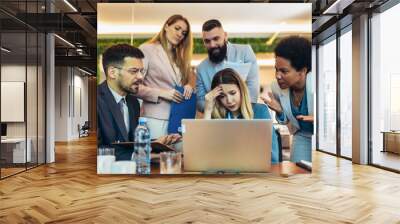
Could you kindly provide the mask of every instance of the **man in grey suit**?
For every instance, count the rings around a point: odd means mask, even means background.
[[[103,66],[106,76],[106,80],[97,87],[97,124],[98,128],[97,133],[97,138],[98,147],[115,147],[116,160],[130,160],[133,152],[133,146],[129,149],[112,144],[118,142],[130,142],[134,141],[134,132],[137,125],[140,114],[140,105],[138,99],[135,97],[143,80],[143,63],[144,55],[141,50],[127,44],[119,44],[109,47],[103,54]],[[157,141],[164,144],[172,144],[180,139],[180,135],[169,135],[158,138]]]
[[[197,106],[199,111],[204,111],[205,96],[210,90],[213,77],[219,71],[226,68],[231,68],[237,71],[241,76],[241,77],[246,83],[249,90],[252,103],[257,103],[259,92],[259,69],[257,63],[256,57],[250,45],[236,44],[229,43],[227,34],[224,30],[221,23],[215,19],[204,22],[202,29],[202,36],[204,45],[207,49],[208,53],[208,57],[197,66],[197,79],[196,83],[197,91]]]

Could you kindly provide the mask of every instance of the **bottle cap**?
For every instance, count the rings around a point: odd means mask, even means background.
[[[143,117],[139,117],[139,124],[143,124],[147,123],[147,118]]]

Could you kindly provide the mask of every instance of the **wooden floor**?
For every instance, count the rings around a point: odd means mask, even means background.
[[[340,159],[321,153],[314,153],[314,170],[312,174],[295,175],[287,178],[272,175],[260,177],[241,176],[231,177],[161,177],[153,178],[126,176],[105,176],[101,177],[96,175],[96,153],[95,138],[91,137],[80,141],[57,145],[56,156],[57,160],[55,164],[40,167],[0,181],[0,223],[172,223],[374,223],[400,223],[400,175],[368,166],[352,165],[350,161]]]
[[[19,167],[17,168],[1,168],[1,178],[2,178],[18,173],[26,170],[25,166],[24,168],[19,168]]]
[[[38,164],[27,164],[27,167],[25,167],[25,164],[18,164],[18,167],[13,167],[9,168],[9,167],[6,168],[2,167],[0,173],[1,171],[1,178],[5,178],[9,176],[14,175],[18,173],[22,172],[28,169],[32,169],[38,166],[36,165]]]

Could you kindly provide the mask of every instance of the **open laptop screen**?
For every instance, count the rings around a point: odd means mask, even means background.
[[[199,120],[183,119],[183,139],[184,171],[200,171],[204,172],[215,171],[255,172],[269,172],[271,160],[272,121],[264,119],[260,120],[228,120],[224,119],[204,120]]]

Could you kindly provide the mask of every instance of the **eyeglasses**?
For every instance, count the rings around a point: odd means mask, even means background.
[[[144,68],[140,69],[135,68],[127,69],[121,67],[113,66],[114,67],[118,69],[127,71],[130,75],[137,75],[140,71],[140,75],[141,73],[143,76],[144,72]]]

